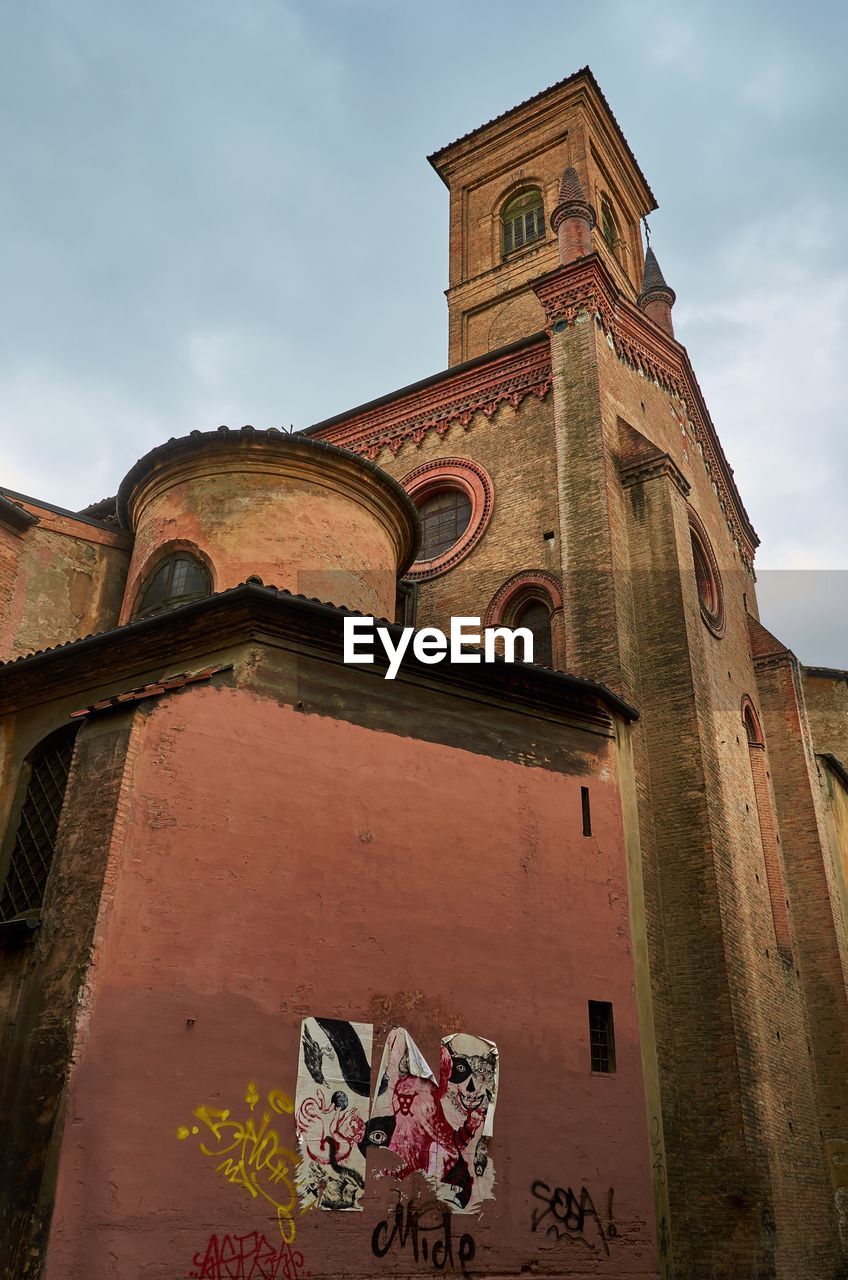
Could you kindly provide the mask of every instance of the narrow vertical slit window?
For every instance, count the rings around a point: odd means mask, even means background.
[[[589,788],[585,786],[581,786],[582,829],[584,836],[589,837],[592,833]]]
[[[28,757],[25,766],[28,777],[10,854],[8,867],[0,896],[0,923],[36,914],[41,908],[53,859],[60,817],[69,775],[78,723],[63,727],[42,741]]]
[[[608,1074],[616,1072],[613,1018],[613,1006],[608,1002],[588,1001],[591,1068],[592,1072]]]

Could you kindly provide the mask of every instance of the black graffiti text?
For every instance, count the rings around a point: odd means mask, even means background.
[[[427,1263],[438,1271],[459,1269],[464,1277],[470,1280],[469,1264],[473,1261],[476,1250],[474,1239],[469,1233],[462,1233],[454,1243],[451,1212],[436,1202],[417,1207],[398,1201],[393,1214],[377,1224],[372,1234],[372,1253],[378,1257],[385,1257],[393,1247],[404,1249],[409,1246],[415,1261]]]
[[[607,1193],[606,1226],[595,1206],[589,1191],[583,1185],[578,1195],[570,1188],[557,1187],[552,1189],[543,1181],[535,1181],[531,1189],[533,1197],[543,1202],[544,1208],[534,1208],[531,1217],[533,1233],[546,1223],[545,1232],[558,1238],[581,1243],[590,1249],[595,1249],[599,1241],[608,1257],[609,1253],[609,1239],[617,1236],[617,1228],[613,1219],[613,1206],[614,1190],[610,1187]]]

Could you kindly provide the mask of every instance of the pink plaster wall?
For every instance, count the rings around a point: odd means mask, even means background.
[[[201,1136],[177,1137],[202,1102],[245,1117],[247,1082],[294,1096],[300,1019],[309,1014],[375,1022],[375,1071],[385,1029],[405,1024],[436,1068],[439,1037],[461,1029],[495,1039],[500,1050],[500,1088],[491,1153],[496,1169],[496,1200],[480,1217],[453,1216],[454,1241],[465,1231],[476,1240],[472,1276],[538,1270],[559,1275],[654,1276],[648,1150],[630,949],[624,856],[612,749],[599,737],[585,741],[602,754],[589,781],[594,835],[581,835],[580,775],[572,778],[295,711],[242,690],[199,688],[160,701],[148,716],[138,716],[126,830],[116,841],[92,967],[81,1010],[45,1280],[164,1280],[201,1273],[191,1258],[205,1252],[210,1236],[258,1231],[280,1244],[271,1205],[223,1179],[200,1149]],[[414,1262],[410,1245],[375,1258],[371,1235],[393,1200],[395,1182],[369,1178],[364,1212],[296,1215],[296,1245],[311,1276],[435,1275],[431,1260]],[[606,1254],[592,1221],[574,1242],[531,1231],[534,1181],[590,1193],[606,1225],[607,1188],[614,1188],[614,1231]],[[614,1076],[594,1077],[589,1070],[587,1004],[591,997],[614,1003],[618,1070]],[[295,1146],[292,1117],[274,1117],[282,1143]]]

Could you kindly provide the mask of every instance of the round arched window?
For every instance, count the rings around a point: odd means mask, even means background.
[[[550,609],[537,599],[531,599],[528,603],[519,609],[514,616],[512,627],[529,629],[533,637],[533,662],[538,665],[553,666],[553,642]]]
[[[134,619],[146,617],[204,597],[211,593],[211,580],[208,570],[197,558],[187,553],[182,552],[170,556],[160,563],[141,589],[133,614]]]
[[[468,527],[472,509],[470,498],[466,492],[456,489],[448,489],[425,499],[418,508],[422,534],[418,560],[431,560],[441,555],[456,543]]]
[[[724,633],[724,611],[721,581],[714,555],[705,532],[690,513],[690,531],[696,587],[702,616],[709,629],[718,636]]]
[[[540,190],[535,188],[524,191],[511,199],[502,211],[502,250],[504,257],[514,250],[543,239],[545,235],[545,219],[543,202]]]
[[[533,636],[533,663],[565,670],[565,658],[562,587],[558,578],[543,569],[530,569],[517,573],[498,588],[486,609],[483,621],[483,627],[527,628]]]

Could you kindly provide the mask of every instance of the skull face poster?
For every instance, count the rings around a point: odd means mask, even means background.
[[[494,1170],[488,1154],[488,1141],[492,1134],[498,1082],[498,1051],[494,1043],[481,1037],[458,1033],[443,1039],[440,1054],[439,1102],[450,1141],[442,1143],[436,1155],[437,1196],[452,1206],[454,1212],[475,1212],[485,1200],[493,1198]]]
[[[295,1109],[295,1122],[301,1150],[301,1161],[298,1171],[297,1184],[302,1210],[316,1206],[329,1210],[361,1211],[365,1182],[365,1137],[369,1103],[373,1029],[371,1025],[330,1019],[308,1018],[302,1022]]]
[[[444,1038],[440,1051],[440,1077],[438,1083],[418,1047],[405,1030],[397,1027],[390,1034],[383,1053],[367,1136],[369,1146],[384,1146],[398,1157],[399,1164],[387,1173],[401,1180],[417,1170],[425,1174],[434,1186],[438,1198],[451,1206],[455,1212],[474,1212],[493,1195],[494,1172],[486,1146],[492,1131],[497,1089],[498,1051],[492,1041],[461,1033]]]

